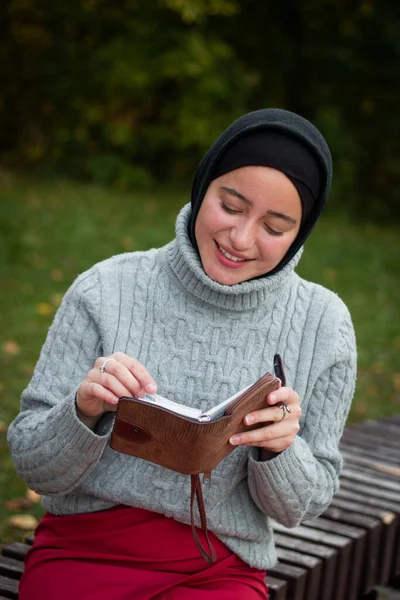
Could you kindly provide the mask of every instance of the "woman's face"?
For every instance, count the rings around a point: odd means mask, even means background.
[[[299,230],[302,211],[300,198],[296,189],[290,180],[281,172],[272,168],[261,166],[246,166],[227,173],[211,182],[205,195],[196,220],[195,234],[204,271],[213,280],[224,285],[233,285],[266,274],[278,265],[295,239]]]

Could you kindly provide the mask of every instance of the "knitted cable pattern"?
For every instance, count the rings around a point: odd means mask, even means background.
[[[120,350],[138,359],[156,379],[160,395],[205,410],[249,384],[272,368],[273,354],[280,352],[284,359],[288,383],[300,394],[303,413],[300,432],[292,446],[268,462],[260,462],[254,449],[238,447],[213,471],[211,483],[204,486],[209,528],[250,565],[268,569],[276,560],[270,518],[290,527],[323,511],[337,488],[341,462],[338,445],[354,389],[356,355],[354,333],[348,311],[337,296],[322,287],[303,281],[294,272],[299,254],[281,271],[272,277],[227,287],[207,279],[185,233],[190,209],[186,206],[177,219],[177,239],[160,249],[120,255],[103,262],[81,275],[68,291],[50,329],[33,376],[21,399],[21,411],[9,428],[8,438],[17,470],[29,487],[44,495],[43,507],[54,515],[95,511],[123,504],[154,510],[185,523],[189,522],[190,478],[153,464],[112,451],[108,443],[113,423],[113,412],[103,415],[94,433],[77,418],[74,402],[75,392],[97,358]]]

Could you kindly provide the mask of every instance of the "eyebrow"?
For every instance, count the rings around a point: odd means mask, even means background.
[[[233,188],[222,186],[220,188],[229,194],[234,196],[238,198],[250,206],[254,205],[252,201],[239,192]],[[292,224],[296,224],[297,220],[289,216],[279,212],[269,210],[265,212],[270,216],[282,219],[287,222]]]

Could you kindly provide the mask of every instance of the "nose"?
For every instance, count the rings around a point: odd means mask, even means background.
[[[255,230],[255,225],[249,221],[245,221],[247,222],[240,223],[230,229],[230,241],[233,249],[243,252],[252,248],[255,242],[256,233]]]

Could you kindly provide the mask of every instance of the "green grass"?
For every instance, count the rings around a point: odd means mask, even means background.
[[[21,538],[22,533],[7,527],[7,519],[13,512],[4,506],[5,501],[25,495],[26,487],[15,474],[5,438],[5,428],[18,412],[20,394],[28,382],[50,324],[62,295],[76,276],[97,261],[116,253],[162,245],[173,238],[175,217],[180,207],[188,200],[190,191],[165,188],[125,193],[94,186],[60,180],[44,181],[21,177],[3,175],[0,202],[1,303],[0,354],[0,542]],[[303,276],[335,290],[348,305],[354,320],[358,342],[359,362],[357,390],[350,417],[352,421],[400,412],[400,366],[398,360],[400,345],[400,279],[398,261],[400,254],[399,227],[384,227],[348,221],[345,217],[324,216],[307,244],[298,272]],[[37,506],[28,513],[40,516],[41,508]]]

